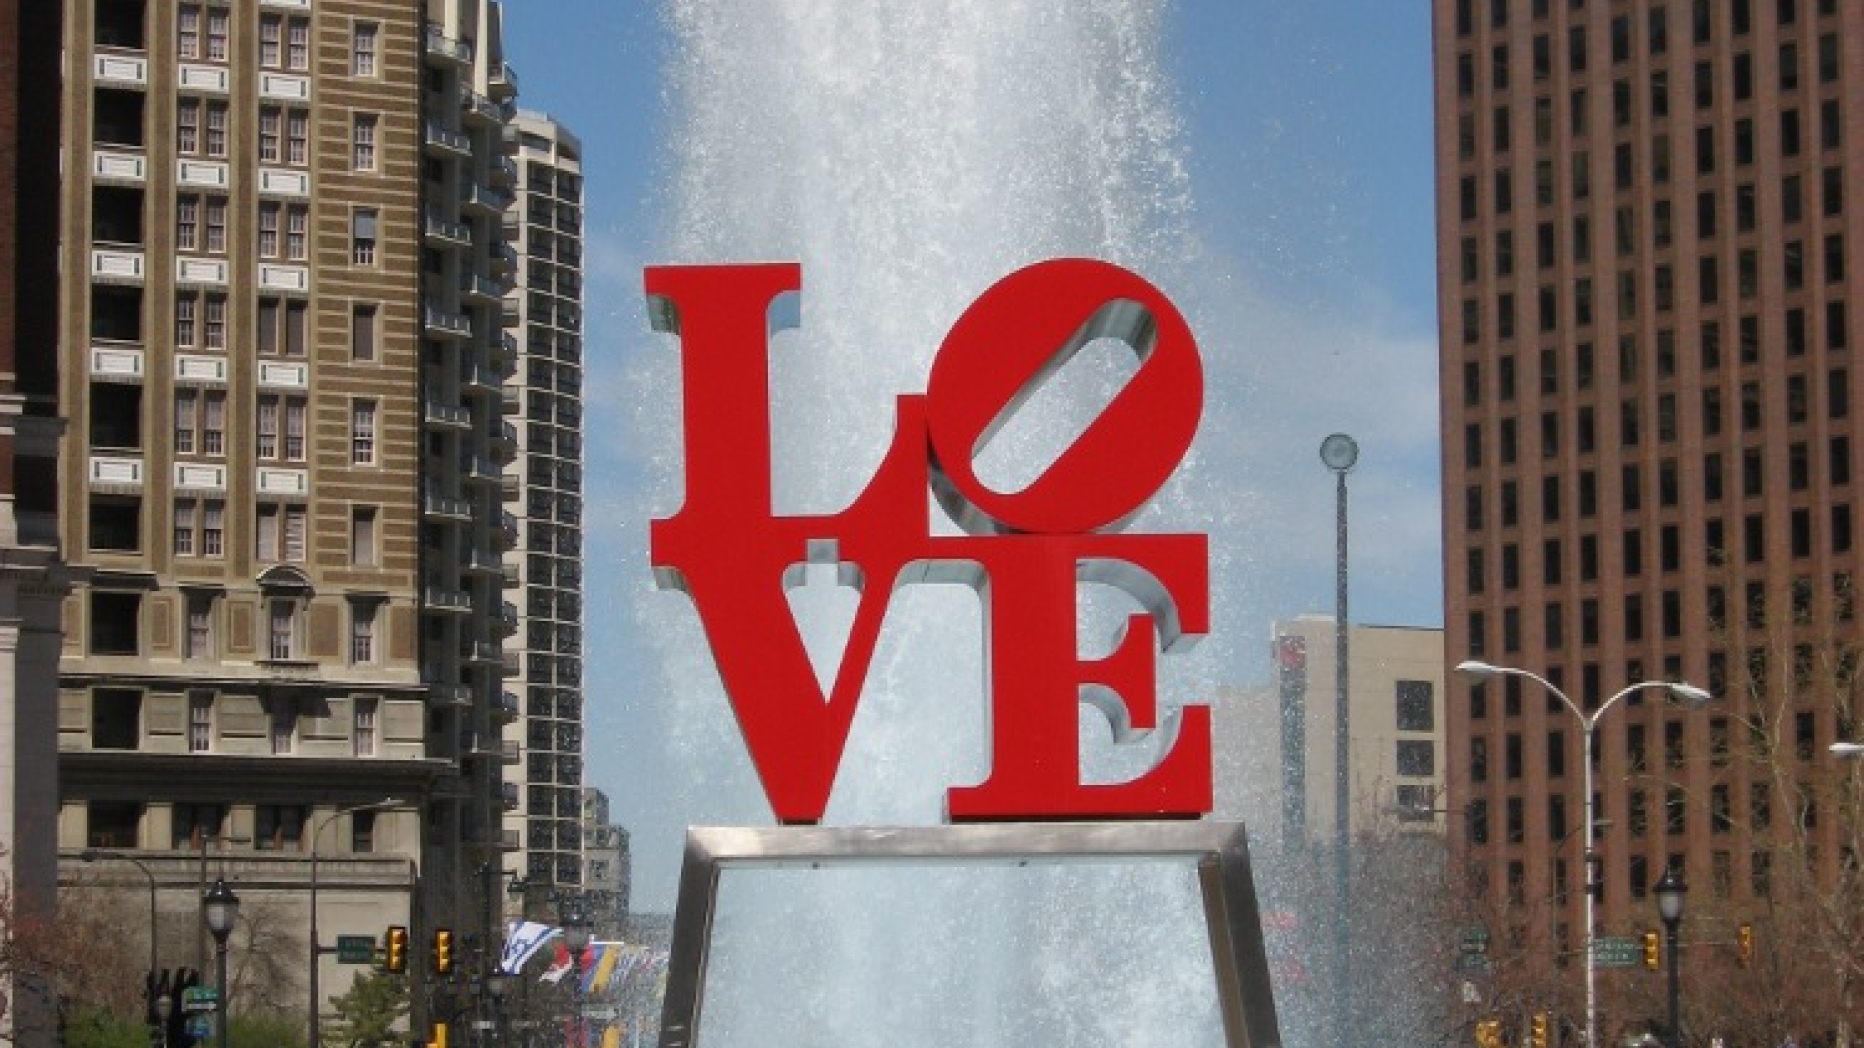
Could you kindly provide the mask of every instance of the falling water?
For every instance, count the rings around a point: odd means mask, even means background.
[[[833,513],[863,488],[891,439],[895,396],[924,390],[932,357],[950,324],[976,295],[1011,270],[1050,256],[1093,256],[1137,270],[1176,298],[1194,278],[1189,189],[1179,122],[1159,51],[1164,5],[1151,0],[925,0],[892,4],[670,1],[672,29],[667,261],[801,260],[803,271],[801,327],[771,342],[777,511]],[[1189,870],[1145,865],[1134,869],[982,870],[965,875],[833,870],[728,877],[720,896],[718,947],[701,1046],[1011,1045],[1197,1048],[1222,1042]],[[979,598],[964,587],[910,586],[895,593],[828,812],[828,824],[939,823],[946,787],[982,781],[988,771]],[[654,595],[636,609],[663,652],[666,730],[690,777],[669,787],[696,822],[769,823],[691,610],[676,596]],[[985,477],[1008,485],[1039,471],[1132,372],[1131,353],[1097,344],[1024,410],[982,466]],[[833,665],[855,601],[825,568],[792,598],[819,669]],[[1226,511],[1199,503],[1195,455],[1134,531],[1207,531]],[[1209,701],[1235,648],[1208,644],[1196,656],[1163,660],[1162,702]],[[1089,776],[1116,780],[1148,766],[1155,748],[1111,745],[1105,720],[1083,711],[1080,742]],[[1116,592],[1087,592],[1080,620],[1083,655],[1103,653],[1131,605]],[[638,425],[676,434],[673,353],[649,379],[664,391]],[[659,517],[679,503],[677,448],[666,448]]]

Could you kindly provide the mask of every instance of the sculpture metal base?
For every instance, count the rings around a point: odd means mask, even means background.
[[[920,827],[690,827],[678,895],[659,1044],[660,1048],[696,1048],[720,875],[725,868],[785,868],[890,863],[929,865],[1022,861],[1042,863],[1145,861],[1175,858],[1196,866],[1226,1048],[1279,1048],[1280,1040],[1244,829],[1239,822],[1163,822],[969,824]]]

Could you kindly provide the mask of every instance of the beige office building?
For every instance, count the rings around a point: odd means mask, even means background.
[[[75,0],[64,7],[62,282],[58,301],[59,547],[85,580],[65,603],[58,711],[59,841],[68,892],[152,885],[160,965],[209,966],[197,903],[205,879],[222,876],[242,898],[242,921],[266,920],[284,983],[304,978],[313,919],[325,948],[342,935],[380,936],[391,923],[412,929],[412,967],[424,972],[434,929],[481,932],[494,913],[494,872],[517,840],[505,827],[503,728],[516,717],[500,646],[516,625],[504,603],[503,553],[517,541],[515,522],[502,511],[501,472],[516,446],[502,418],[501,387],[516,365],[501,303],[517,265],[502,224],[514,182],[513,75],[500,48],[499,5],[481,0],[206,0]],[[358,968],[323,957],[321,997],[342,991]],[[310,1001],[300,984],[275,989],[280,1000]],[[399,807],[350,812],[392,798]],[[309,911],[314,863],[319,910]],[[433,993],[416,994],[417,1020]]]

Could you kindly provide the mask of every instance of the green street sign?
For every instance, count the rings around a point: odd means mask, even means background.
[[[375,937],[364,935],[338,935],[336,951],[338,962],[346,964],[366,964],[373,962],[376,945]]]
[[[196,986],[184,989],[182,997],[182,1009],[184,1013],[201,1013],[218,1011],[219,992],[215,987]]]
[[[1642,954],[1641,945],[1637,939],[1630,937],[1603,936],[1593,940],[1593,955],[1595,964],[1600,967],[1634,967],[1641,963]]]

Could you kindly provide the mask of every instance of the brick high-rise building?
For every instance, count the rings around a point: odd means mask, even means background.
[[[66,879],[142,887],[133,859],[149,877],[162,965],[209,965],[197,902],[205,873],[218,872],[280,929],[278,970],[294,975],[315,964],[323,983],[282,997],[304,1002],[342,992],[358,967],[311,957],[307,925],[330,947],[338,935],[380,935],[391,922],[413,930],[413,963],[424,969],[430,932],[484,933],[497,911],[497,870],[516,837],[504,829],[501,729],[517,715],[505,687],[502,555],[517,535],[502,507],[501,470],[514,451],[500,392],[517,359],[501,303],[517,264],[502,227],[515,176],[514,75],[501,54],[499,5],[483,0],[71,0],[63,23],[63,165],[57,260],[57,413],[70,420],[58,449],[58,546],[86,578],[65,604],[57,737]],[[416,994],[417,1018],[446,987]],[[393,798],[398,807],[354,811]]]
[[[1806,863],[1828,883],[1844,860],[1836,818],[1815,818],[1833,773],[1825,747],[1854,728],[1837,711],[1849,692],[1847,662],[1861,648],[1856,605],[1860,365],[1864,227],[1864,5],[1838,0],[1434,0],[1434,24],[1447,654],[1541,673],[1587,704],[1641,680],[1689,681],[1722,700],[1706,712],[1689,713],[1653,691],[1630,696],[1598,721],[1596,853],[1601,863],[1597,935],[1628,936],[1658,924],[1651,886],[1670,864],[1687,873],[1698,935],[1734,941],[1733,921],[1758,918],[1787,861]],[[1449,688],[1449,802],[1467,816],[1455,840],[1465,871],[1504,926],[1490,931],[1545,967],[1580,966],[1584,883],[1580,727],[1564,707],[1520,679]],[[1603,1040],[1622,1029],[1627,978],[1605,972]],[[1732,964],[1732,949],[1690,954],[1690,965]],[[1577,975],[1552,980],[1576,993]]]

